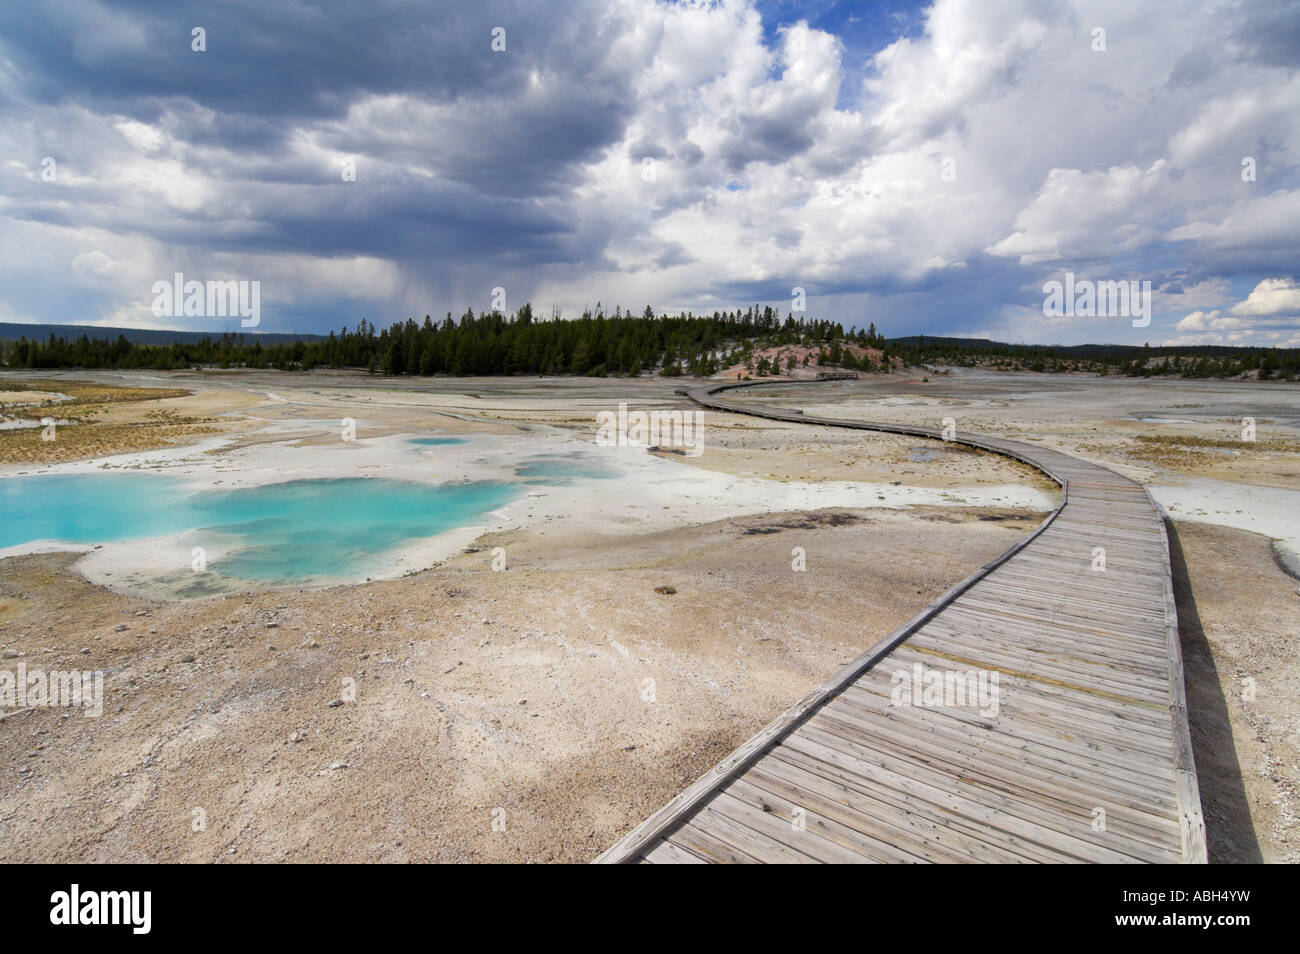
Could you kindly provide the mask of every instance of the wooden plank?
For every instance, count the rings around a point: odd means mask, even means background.
[[[1136,753],[1127,747],[1091,737],[1074,726],[1039,726],[1014,719],[987,718],[976,712],[955,708],[933,707],[893,706],[889,697],[870,692],[861,686],[848,687],[829,705],[862,711],[858,717],[872,723],[882,717],[896,722],[902,732],[925,733],[960,725],[965,736],[986,744],[992,744],[1003,738],[1008,744],[1033,749],[1057,762],[1128,777],[1142,785],[1154,775],[1161,775],[1166,763],[1173,763],[1172,747],[1163,760],[1148,753]]]
[[[1061,861],[1059,855],[1038,845],[955,814],[884,785],[879,785],[857,773],[847,773],[829,762],[808,755],[783,743],[774,750],[770,757],[772,761],[799,768],[831,781],[852,793],[854,809],[872,815],[891,811],[914,818],[920,823],[932,824],[946,832],[949,843],[964,851],[1005,855],[1007,861],[1044,863]]]
[[[640,860],[647,863],[658,864],[704,864],[708,863],[706,859],[667,840],[661,840],[649,851],[644,854]]]
[[[1000,862],[1021,859],[1011,853],[963,841],[943,825],[911,811],[861,798],[857,790],[777,755],[783,750],[779,747],[730,784],[729,790],[751,785],[759,791],[785,800],[789,805],[803,807],[809,814],[809,825],[828,819],[874,839],[898,846],[916,859],[938,863],[951,862]],[[865,847],[863,852],[875,856],[871,847]]]
[[[913,642],[924,636],[942,640],[944,645],[956,647],[966,645],[976,650],[986,640],[1029,659],[1062,654],[1081,662],[1125,668],[1152,675],[1167,674],[1168,662],[1155,656],[1150,642],[1138,644],[1120,638],[1085,636],[1066,627],[1030,625],[1003,617],[977,613],[954,603],[942,616],[932,620],[908,641]]]
[[[1056,661],[1044,656],[1038,660],[1034,672],[1030,673],[1016,668],[1018,662],[1023,662],[1013,652],[1001,649],[996,643],[987,640],[968,655],[960,652],[957,646],[948,651],[935,648],[927,649],[928,666],[956,670],[985,669],[1056,684],[1083,694],[1089,694],[1122,702],[1162,709],[1168,705],[1168,676],[1162,679],[1130,672],[1120,667],[1086,666],[1074,661]]]
[[[859,776],[876,785],[887,783],[891,788],[973,822],[977,822],[1060,854],[1063,860],[1072,858],[1103,863],[1122,863],[1132,859],[1128,856],[1087,840],[1056,829],[1029,823],[990,798],[979,799],[969,798],[942,787],[926,783],[874,765],[869,776]],[[850,774],[861,774],[862,763],[850,755],[825,745],[822,740],[812,738],[813,733],[803,733],[787,740],[786,746],[809,754]]]
[[[789,864],[806,864],[824,860],[791,845],[783,831],[762,830],[749,824],[742,806],[738,808],[724,791],[716,794],[704,808],[693,816],[685,827],[693,830],[706,832],[731,845],[743,847],[743,851],[764,863]],[[758,824],[763,826],[763,820],[759,818]]]
[[[795,803],[760,790],[742,776],[732,781],[720,796],[716,804],[725,806],[728,813],[750,826],[787,841],[793,847],[817,860],[830,863],[862,863],[866,862],[915,863],[923,860],[887,842],[860,833],[815,812],[809,813],[803,803]],[[796,808],[803,809],[803,818],[796,820],[794,812]]]
[[[805,730],[787,740],[782,749],[797,749],[806,738],[846,755],[862,766],[858,773],[871,780],[874,787],[887,784],[881,771],[893,772],[893,777],[915,780],[1041,826],[1074,837],[1082,837],[1117,851],[1165,863],[1177,860],[1182,848],[1179,826],[1169,818],[1150,814],[1145,806],[1136,806],[1111,798],[1085,799],[1058,785],[1027,786],[1016,782],[996,782],[964,767],[960,772],[916,758],[912,752],[899,752],[853,730],[845,731],[845,725],[819,715]],[[1106,808],[1108,828],[1101,833],[1091,830],[1093,809]],[[1139,841],[1142,845],[1128,845],[1127,839]]]
[[[1025,765],[979,750],[964,749],[940,739],[900,741],[899,735],[873,727],[864,731],[864,724],[842,711],[832,711],[829,707],[808,723],[805,731],[791,740],[824,732],[859,746],[858,754],[867,765],[875,759],[899,759],[918,767],[927,768],[961,782],[993,789],[1032,801],[1055,801],[1084,806],[1090,811],[1096,807],[1121,810],[1135,823],[1167,837],[1176,836],[1178,828],[1173,819],[1176,796],[1172,790],[1162,792],[1130,783],[1118,784],[1104,776],[1066,775],[1057,766]]]

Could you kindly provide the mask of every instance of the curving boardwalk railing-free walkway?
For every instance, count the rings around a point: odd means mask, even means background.
[[[1205,862],[1206,846],[1186,713],[1180,645],[1164,520],[1143,486],[1100,466],[1027,443],[957,432],[952,440],[1024,461],[1062,485],[1062,502],[1028,538],[962,581],[782,715],[599,857],[596,862]],[[785,421],[942,438],[940,429],[820,418],[781,408],[725,401],[717,393],[745,385],[725,384],[685,392],[703,407]],[[935,697],[911,688],[967,676],[971,690],[982,674],[987,695]]]

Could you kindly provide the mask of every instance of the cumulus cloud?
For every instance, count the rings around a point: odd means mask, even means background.
[[[1219,315],[1218,310],[1208,313],[1198,310],[1187,315],[1176,323],[1177,331],[1187,332],[1204,331],[1207,326],[1207,320],[1211,320]]]
[[[1247,299],[1234,306],[1232,310],[1235,314],[1251,316],[1288,316],[1300,319],[1300,287],[1293,278],[1277,278],[1262,281],[1252,291]]]
[[[935,1],[912,27],[858,3],[806,23],[781,4],[592,0],[340,4],[333,6],[78,1],[0,9],[0,279],[0,315],[55,321],[139,320],[152,282],[180,270],[199,278],[262,278],[264,330],[323,330],[343,324],[486,307],[493,287],[570,313],[595,302],[711,310],[769,301],[786,307],[794,285],[808,289],[810,311],[848,322],[872,320],[891,333],[1097,334],[1036,319],[1042,281],[1067,269],[1104,278],[1152,279],[1159,288],[1156,323],[1174,331],[1284,341],[1300,225],[1300,87],[1293,7],[1261,1],[1183,9],[1157,3]],[[849,17],[881,18],[864,48]],[[193,25],[206,27],[207,53],[190,49]],[[491,50],[492,28],[505,27],[506,51]],[[1106,27],[1106,51],[1095,50],[1093,29]]]
[[[1190,344],[1254,344],[1287,347],[1295,347],[1295,342],[1300,339],[1300,286],[1291,278],[1277,278],[1260,281],[1245,299],[1225,310],[1193,311],[1181,318],[1174,327],[1183,337],[1172,339],[1171,343]]]
[[[1181,332],[1195,332],[1236,330],[1247,326],[1239,317],[1231,315],[1224,315],[1218,310],[1213,310],[1209,312],[1196,311],[1189,314],[1176,323],[1175,328]]]
[[[1165,207],[1162,194],[1167,182],[1168,164],[1160,159],[1144,170],[1131,165],[1086,173],[1078,169],[1052,169],[1032,202],[1016,216],[1014,233],[987,248],[989,255],[1018,257],[1020,264],[1035,264],[1054,260],[1105,257],[1112,253],[1130,251],[1150,242],[1157,234],[1154,228],[1143,226],[1146,210]]]

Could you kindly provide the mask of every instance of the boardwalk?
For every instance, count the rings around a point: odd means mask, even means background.
[[[799,862],[1205,862],[1205,840],[1187,722],[1178,631],[1164,522],[1143,486],[1111,471],[1050,449],[958,431],[952,439],[1030,463],[1062,485],[1062,503],[1030,537],[961,582],[789,710],[596,860],[601,863]],[[917,673],[997,673],[997,706],[896,704],[895,690]],[[941,429],[843,421],[719,398],[735,384],[691,390],[690,398],[705,407],[788,421],[941,438]]]

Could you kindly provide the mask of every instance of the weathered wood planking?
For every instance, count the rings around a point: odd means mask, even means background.
[[[1178,630],[1164,520],[1143,486],[1111,471],[1046,447],[958,431],[951,440],[1020,460],[1045,473],[1062,486],[1062,502],[1028,538],[956,585],[729,755],[726,759],[596,859],[597,863],[1040,862],[1206,862],[1204,830],[1188,728]],[[896,673],[912,673],[919,671],[997,674],[997,707],[893,704]],[[778,420],[943,439],[942,429],[815,417],[790,409],[724,401],[717,393],[751,384],[728,384],[681,391],[703,407]],[[1105,572],[1093,570],[1096,547],[1105,549]]]

